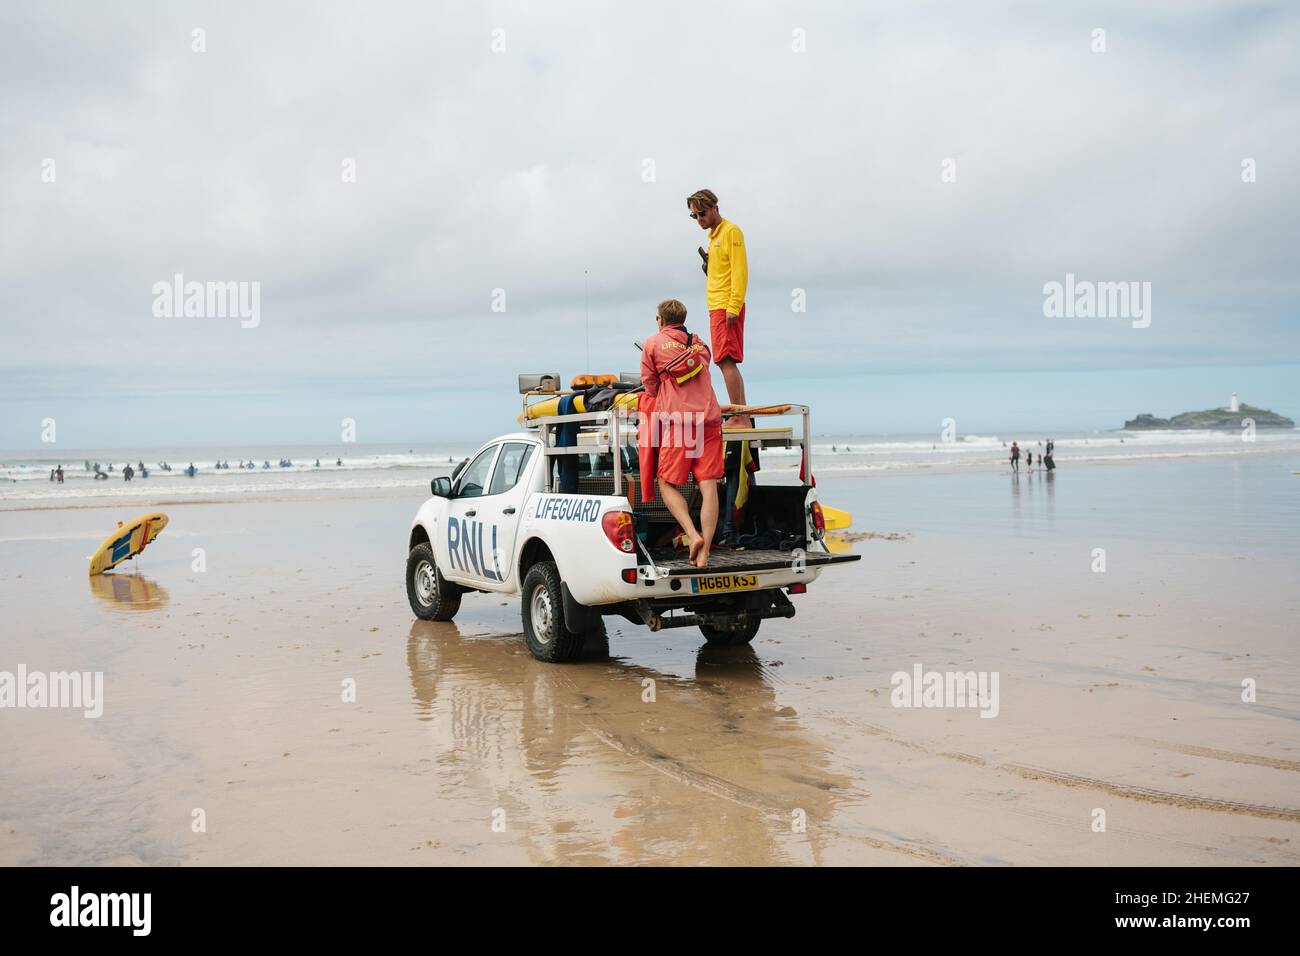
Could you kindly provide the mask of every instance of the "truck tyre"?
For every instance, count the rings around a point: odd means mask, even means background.
[[[409,603],[416,616],[422,620],[450,621],[459,609],[461,598],[460,590],[445,579],[437,568],[431,546],[426,542],[415,546],[408,555],[406,580]]]
[[[533,565],[526,574],[522,590],[522,615],[524,636],[530,652],[537,660],[550,663],[569,662],[580,653],[586,637],[585,633],[573,634],[565,627],[563,595],[558,569],[553,561],[542,561]]]
[[[758,630],[761,623],[761,618],[753,617],[748,620],[746,624],[734,629],[721,629],[708,624],[701,624],[700,628],[707,642],[712,646],[740,646],[747,645],[752,641]]]

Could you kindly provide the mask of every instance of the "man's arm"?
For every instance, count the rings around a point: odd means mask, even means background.
[[[727,309],[728,315],[738,315],[745,301],[748,273],[747,260],[743,234],[739,228],[734,228],[731,232],[729,255],[730,265],[731,287]]]
[[[653,350],[652,339],[645,340],[641,355],[641,379],[645,393],[652,397],[657,395],[659,384],[659,376],[652,355]]]

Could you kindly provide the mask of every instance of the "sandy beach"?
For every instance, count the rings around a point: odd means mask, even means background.
[[[470,595],[453,624],[416,622],[402,592],[405,534],[422,494],[406,487],[309,491],[280,498],[167,504],[171,524],[133,569],[87,581],[84,558],[115,521],[152,505],[145,500],[0,511],[0,594],[8,611],[0,669],[103,671],[104,716],[87,720],[78,710],[14,709],[0,713],[0,864],[476,864],[1293,865],[1300,861],[1300,668],[1295,649],[1299,456],[1270,454],[1062,466],[1053,478],[980,470],[820,478],[822,500],[852,511],[861,561],[824,576],[796,600],[796,618],[766,623],[750,649],[710,650],[693,629],[656,633],[610,618],[607,641],[570,666],[535,662],[521,641],[518,599]],[[1001,698],[992,720],[969,708],[894,707],[893,674],[921,669],[997,673]],[[355,681],[356,702],[341,699],[346,680]],[[1254,681],[1256,700],[1243,702],[1243,681]]]

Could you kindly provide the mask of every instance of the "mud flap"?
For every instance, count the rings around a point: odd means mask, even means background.
[[[600,622],[601,615],[586,606],[579,603],[573,598],[566,584],[562,582],[561,586],[563,598],[565,627],[571,634],[579,634],[587,632]]]

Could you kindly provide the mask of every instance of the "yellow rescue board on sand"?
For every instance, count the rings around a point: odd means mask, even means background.
[[[829,530],[842,530],[851,526],[852,517],[849,512],[838,509],[822,504],[821,508],[825,523],[825,527]]]
[[[164,513],[156,512],[138,517],[129,522],[120,523],[119,528],[107,537],[90,558],[89,572],[91,576],[98,575],[135,556],[144,550],[168,524],[168,518]]]
[[[88,578],[91,592],[100,600],[120,611],[150,610],[168,604],[169,594],[165,588],[140,574],[131,573],[96,574]]]

